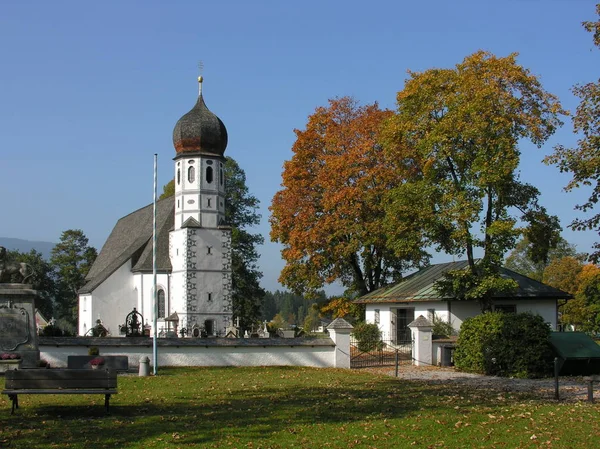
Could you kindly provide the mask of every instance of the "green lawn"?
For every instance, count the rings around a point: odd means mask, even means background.
[[[460,448],[495,447],[594,448],[600,444],[600,405],[556,402],[496,393],[489,390],[472,390],[443,386],[436,386],[354,371],[325,369],[270,368],[194,368],[162,369],[157,377],[119,376],[119,393],[111,401],[111,415],[104,416],[103,395],[33,395],[20,397],[20,409],[12,416],[6,395],[0,402],[0,440],[9,440],[12,448],[202,448],[403,448]]]

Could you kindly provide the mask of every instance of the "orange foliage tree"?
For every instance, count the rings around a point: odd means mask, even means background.
[[[291,160],[285,162],[281,190],[274,196],[271,207],[271,240],[284,244],[282,255],[286,263],[279,280],[294,292],[306,294],[318,290],[325,284],[339,281],[353,293],[361,295],[383,286],[408,267],[427,258],[417,241],[405,253],[395,254],[387,248],[387,238],[382,230],[384,193],[398,181],[391,162],[387,160],[379,143],[381,125],[392,113],[373,104],[361,106],[351,97],[329,100],[329,107],[319,107],[309,117],[305,130],[295,130],[297,138],[292,149],[294,154]]]

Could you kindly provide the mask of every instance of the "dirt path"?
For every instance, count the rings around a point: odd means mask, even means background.
[[[405,366],[400,366],[398,378],[403,379],[421,381],[435,384],[442,383],[454,383],[468,386],[474,389],[492,389],[501,392],[515,392],[532,393],[542,399],[554,399],[554,378],[536,379],[518,379],[487,376],[456,371],[452,368]],[[560,377],[559,385],[560,399],[570,401],[582,401],[587,400],[587,384],[582,377]],[[395,376],[395,369],[387,366],[382,368],[363,368],[362,370],[384,375]],[[600,385],[594,384],[594,398],[600,402]]]

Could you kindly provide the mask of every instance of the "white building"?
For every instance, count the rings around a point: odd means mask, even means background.
[[[480,303],[474,300],[458,300],[448,297],[441,297],[435,288],[435,284],[447,271],[464,269],[467,265],[466,261],[432,265],[408,276],[400,282],[378,289],[354,301],[366,305],[366,322],[376,323],[385,337],[395,341],[406,341],[411,339],[411,333],[407,325],[420,316],[428,318],[430,322],[435,318],[451,324],[455,331],[459,331],[463,321],[481,313]],[[519,287],[509,295],[498,296],[493,299],[493,309],[511,313],[529,312],[541,315],[553,330],[556,330],[558,321],[558,299],[570,299],[571,295],[502,267],[499,275],[515,280]]]
[[[157,202],[157,271],[158,331],[163,333],[168,327],[164,319],[175,314],[179,319],[179,329],[185,328],[190,335],[204,332],[208,335],[222,335],[232,320],[231,289],[231,228],[225,224],[225,199],[224,154],[227,144],[227,131],[221,120],[206,108],[202,93],[202,78],[199,78],[199,95],[195,106],[177,122],[172,136],[176,152],[174,163],[175,195]],[[153,240],[152,235],[153,205],[151,204],[120,219],[102,248],[86,279],[87,283],[79,292],[79,335],[85,335],[100,320],[112,335],[118,335],[128,313],[135,308],[144,317],[144,324],[151,326],[154,318],[153,265]]]

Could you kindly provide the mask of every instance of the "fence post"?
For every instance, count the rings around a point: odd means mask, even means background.
[[[327,328],[328,331],[331,338],[335,344],[335,348],[333,364],[335,368],[350,368],[350,334],[353,328],[352,325],[342,318],[336,318]]]
[[[407,326],[411,329],[411,333],[413,338],[413,362],[415,366],[428,365],[432,365],[432,351],[433,347],[432,342],[432,330],[433,326],[431,322],[423,316],[421,315]]]
[[[395,377],[398,377],[399,365],[399,352],[397,348],[395,351]]]

